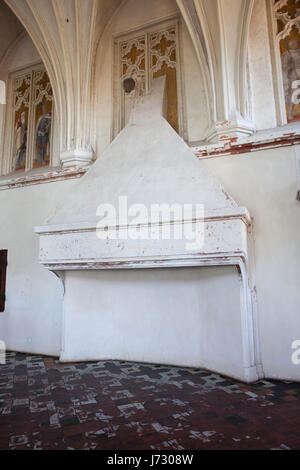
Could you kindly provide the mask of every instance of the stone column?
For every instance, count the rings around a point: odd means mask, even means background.
[[[249,26],[251,17],[253,2],[252,0],[212,0],[215,5],[215,15],[210,14],[209,19],[212,32],[216,27],[216,21],[217,25],[218,34],[212,35],[214,42],[214,52],[217,57],[217,65],[220,70],[216,70],[215,77],[215,87],[221,91],[221,95],[219,99],[216,103],[216,120],[208,136],[208,140],[213,142],[215,141],[245,137],[250,135],[254,132],[255,127],[247,111],[248,92],[247,75],[247,61]],[[207,7],[207,0],[202,1]]]

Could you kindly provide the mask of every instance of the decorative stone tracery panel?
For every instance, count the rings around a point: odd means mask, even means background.
[[[168,104],[167,113],[167,120],[178,133],[179,128],[178,117],[177,81],[177,64],[176,41],[176,30],[174,26],[170,28],[150,35],[151,73],[153,79],[166,75],[166,88]]]
[[[51,163],[51,159],[53,100],[52,88],[47,73],[42,64],[11,75],[10,84],[10,96],[8,100],[6,127],[6,138],[9,160],[7,166],[7,172],[19,170],[28,170],[35,167],[44,166],[49,166]]]
[[[145,94],[146,84],[146,40],[144,35],[121,43],[120,48],[121,76],[121,84],[128,78],[133,78],[136,84],[133,92],[127,94],[122,89],[121,98],[121,126],[124,127],[128,121],[130,113],[133,107],[136,96],[140,96]]]
[[[137,98],[143,95],[149,91],[153,80],[161,76],[166,76],[167,110],[167,118],[169,123],[179,134],[183,135],[183,129],[182,106],[179,47],[178,40],[178,25],[177,21],[170,21],[163,24],[156,25],[134,33],[118,38],[115,43],[115,75],[114,106],[114,123],[113,130],[114,137],[127,123],[132,109]],[[130,92],[125,92],[123,85],[124,81],[129,78],[135,79],[135,88]]]

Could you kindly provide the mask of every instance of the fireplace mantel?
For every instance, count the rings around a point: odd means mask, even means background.
[[[252,222],[247,209],[238,205],[203,162],[199,161],[188,147],[163,117],[165,84],[162,78],[155,80],[152,91],[138,102],[129,123],[84,176],[44,225],[34,229],[40,238],[40,263],[59,277],[64,285],[62,349],[60,359],[64,361],[106,359],[121,359],[205,367],[248,382],[254,381],[263,376],[260,363],[255,295],[251,257],[252,240],[251,236]],[[155,230],[158,235],[168,226],[184,226],[194,233],[200,222],[204,234],[203,243],[194,250],[188,249],[186,238],[133,238],[124,236],[134,225],[110,223],[100,229],[113,231],[116,237],[104,239],[98,237],[97,207],[102,203],[117,207],[119,198],[126,195],[129,204],[141,204],[149,211],[152,204],[202,205],[204,212],[199,220],[196,215],[161,221],[141,220],[136,227]],[[181,333],[183,327],[188,327],[190,337],[182,350],[180,344],[183,340]],[[232,286],[221,295],[215,289],[222,289],[221,277]],[[175,275],[181,296],[176,304],[176,285],[171,280]],[[187,311],[193,324],[185,324],[185,294]],[[215,279],[211,269],[224,266]],[[133,290],[143,298],[140,306],[133,295]],[[154,267],[161,281],[150,277]],[[190,269],[207,267],[208,278],[203,271]],[[148,307],[141,316],[140,308],[144,309],[144,298]],[[172,317],[172,326],[164,323],[168,317]],[[197,278],[204,279],[198,290]],[[184,267],[190,282],[182,275]],[[159,315],[162,304],[167,311]],[[227,274],[230,266],[237,267]],[[211,325],[212,318],[219,319]],[[113,277],[112,270],[118,271]]]
[[[247,234],[251,221],[248,211],[243,207],[239,207],[234,210],[212,211],[204,216],[203,224],[204,236],[204,244],[199,251],[190,251],[185,248],[186,240],[154,240],[122,240],[122,231],[130,229],[133,225],[110,227],[117,233],[116,240],[102,240],[96,237],[96,224],[76,224],[36,227],[35,232],[40,235],[40,263],[52,271],[95,269],[150,268],[160,267],[201,266],[209,264],[214,265],[223,264],[240,264],[236,260],[243,259],[247,264]],[[156,224],[160,232],[165,225],[183,224],[190,225],[192,232],[200,220],[194,219],[190,221],[186,220],[173,221]],[[144,225],[150,227],[151,223]]]

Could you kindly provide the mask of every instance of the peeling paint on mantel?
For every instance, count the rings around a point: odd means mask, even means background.
[[[300,145],[300,129],[283,132],[290,126],[285,126],[281,128],[276,128],[268,132],[264,131],[253,135],[249,138],[240,140],[236,138],[226,139],[226,135],[221,143],[199,146],[189,146],[198,159],[202,159],[249,153],[268,149],[285,147],[289,146]],[[0,178],[0,191],[4,190],[45,183],[49,183],[68,179],[79,178],[85,174],[88,168],[82,168],[72,167],[64,169],[58,168],[49,170],[48,169],[41,173],[28,174],[24,174],[20,177],[15,174]]]
[[[244,139],[239,139],[233,138],[229,139],[224,136],[221,143],[199,146],[191,146],[191,149],[198,158],[202,159],[225,156],[254,152],[268,149],[285,147],[287,146],[300,145],[300,131],[299,124],[297,129],[288,125],[282,127],[273,129],[266,131],[260,131],[248,138]]]
[[[79,168],[71,167],[73,168],[62,169],[58,168],[45,171],[41,173],[34,172],[36,173],[25,174],[21,177],[17,177],[16,174],[5,177],[7,178],[2,177],[0,180],[0,191],[3,190],[17,188],[39,184],[45,183],[49,183],[68,179],[79,178],[85,174],[87,170],[86,168]]]

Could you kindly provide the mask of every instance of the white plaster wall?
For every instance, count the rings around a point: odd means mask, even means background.
[[[98,157],[111,141],[112,133],[113,111],[113,37],[134,30],[179,13],[175,0],[150,0],[143,2],[136,0],[128,0],[115,13],[101,38],[96,57],[95,72],[95,93],[96,97],[94,134],[93,145]],[[207,129],[207,110],[201,73],[193,45],[186,27],[182,19],[181,38],[181,50],[182,64],[184,68],[183,79],[183,90],[186,121],[186,139],[191,142],[198,142],[204,139]]]
[[[263,367],[266,377],[300,380],[300,367],[292,364],[292,342],[300,337],[300,294],[299,283],[300,273],[299,214],[300,206],[295,199],[297,186],[294,148],[289,147],[211,159],[204,161],[239,204],[247,207],[254,219],[255,247],[255,273],[258,303],[258,317]],[[41,225],[67,193],[75,187],[77,181],[66,181],[0,192],[0,214],[1,220],[0,249],[9,249],[6,311],[0,314],[0,338],[5,340],[9,349],[57,355],[60,350],[62,295],[60,284],[53,274],[38,265],[38,238],[33,232],[35,225]],[[93,298],[92,316],[97,317],[98,290],[104,275],[119,286],[121,294],[128,291],[133,312],[131,322],[140,314],[133,300],[140,294],[140,304],[149,302],[147,286],[153,294],[151,311],[159,313],[156,291],[163,288],[164,307],[178,317],[174,335],[179,335],[179,315],[186,303],[183,296],[178,304],[167,292],[180,284],[180,292],[184,282],[189,291],[187,312],[191,319],[198,313],[212,312],[211,330],[200,332],[203,342],[214,329],[218,345],[223,341],[219,328],[227,329],[230,325],[223,324],[227,318],[225,310],[230,309],[235,312],[235,305],[228,293],[234,292],[237,284],[236,275],[230,268],[222,268],[222,273],[214,269],[176,272],[162,271],[148,272],[131,273],[132,285],[124,281],[124,273],[94,273],[90,283],[87,277],[79,284],[81,274],[71,273],[66,281],[79,288],[84,303]],[[96,96],[95,142],[98,156],[110,142],[112,117],[112,34],[119,34],[178,11],[174,0],[152,0],[150,9],[148,1],[129,0],[112,21],[102,39],[104,47],[98,49],[95,77],[97,83]],[[257,9],[262,0],[257,0],[250,32],[250,54],[252,62],[252,80],[256,122],[259,128],[272,127],[274,118],[270,73],[264,13]],[[188,139],[194,141],[201,140],[206,121],[202,93],[201,76],[190,39],[184,27],[182,33],[183,44],[184,86],[186,100]],[[38,54],[27,35],[0,68],[0,79],[6,80],[8,72],[39,60]],[[195,359],[204,343],[198,342],[197,333],[188,329],[188,325],[180,325],[192,339],[189,351]],[[74,316],[65,319],[75,324],[73,332],[80,339],[81,333],[77,327],[78,313],[74,304]],[[200,305],[200,293],[204,294],[206,310],[195,310],[191,305]],[[215,15],[212,0],[205,0],[210,15]],[[93,343],[87,316],[84,332]],[[239,345],[232,356],[224,359],[234,362],[239,352]],[[138,294],[134,285],[141,280],[145,281]],[[136,351],[142,354],[138,338],[133,338],[136,342]],[[78,341],[77,348],[85,348],[84,343]],[[158,332],[156,323],[152,327],[152,333]],[[175,337],[169,336],[167,344],[171,344]],[[159,283],[167,273],[169,279]],[[144,356],[139,360],[147,360],[147,348]],[[117,320],[124,321],[120,311]],[[169,351],[158,350],[163,355]],[[164,334],[163,329],[156,341]],[[100,338],[103,331],[98,332]],[[123,337],[125,351],[126,343]]]
[[[10,190],[0,191],[0,216],[1,220],[0,241],[0,249],[8,249],[7,288],[7,298],[5,312],[0,313],[0,339],[4,340],[8,349],[54,355],[58,355],[61,347],[61,313],[62,293],[59,280],[53,274],[40,267],[38,260],[39,239],[34,233],[34,226],[44,221],[45,217],[54,207],[62,196],[71,186],[73,182],[65,182],[33,186]],[[25,33],[19,39],[0,64],[0,78],[7,83],[10,73],[41,61],[40,57],[29,36]],[[3,129],[0,124],[0,161],[7,157],[3,140]]]
[[[61,347],[61,326],[62,290],[60,282],[53,273],[46,270],[39,265],[39,237],[34,234],[34,227],[44,222],[46,215],[53,211],[55,207],[68,191],[72,190],[75,180],[0,191],[0,215],[1,219],[0,242],[0,249],[8,249],[7,288],[7,296],[5,312],[0,313],[0,339],[5,341],[8,349],[13,350],[54,355],[58,355]]]
[[[64,303],[64,330],[62,360],[67,361],[73,360],[114,359],[205,367],[235,376],[243,376],[241,327],[240,312],[240,285],[237,270],[233,267],[212,267],[206,268],[154,269],[139,270],[66,272],[66,291]]]
[[[258,317],[263,367],[266,377],[300,380],[300,366],[293,365],[291,359],[292,351],[291,346],[293,341],[300,338],[300,290],[299,286],[300,272],[300,245],[299,241],[300,225],[300,204],[296,200],[297,182],[296,175],[295,148],[289,147],[206,160],[207,165],[221,181],[232,196],[241,204],[246,206],[254,219],[255,251],[255,271],[258,305]]]
[[[300,294],[299,283],[300,273],[299,214],[300,206],[295,199],[297,186],[295,156],[295,148],[289,147],[204,160],[206,164],[219,179],[230,193],[239,203],[248,207],[254,219],[255,247],[255,276],[258,304],[258,319],[263,368],[266,377],[300,380],[300,367],[292,364],[291,357],[293,351],[291,347],[293,341],[300,338]],[[40,225],[66,195],[76,185],[76,181],[66,181],[0,192],[0,209],[2,228],[0,232],[0,249],[9,248],[6,312],[0,314],[0,337],[5,340],[10,349],[57,355],[60,350],[61,316],[62,294],[59,282],[53,274],[38,266],[38,238],[33,232],[34,225]],[[187,314],[192,316],[197,314],[191,307],[191,294],[195,304],[195,283],[203,280],[204,291],[211,294],[205,301],[207,311],[215,315],[211,328],[217,328],[217,342],[221,340],[218,332],[220,318],[230,318],[224,313],[232,304],[231,294],[236,287],[231,271],[224,276],[214,270],[200,269],[198,278],[185,274],[186,286],[192,293],[187,295]],[[79,294],[87,306],[87,299],[93,299],[93,304],[97,305],[101,279],[106,273],[97,273],[90,285],[85,280],[82,289],[78,285],[81,274],[72,273],[67,282],[74,282]],[[130,302],[133,307],[135,296],[140,296],[140,304],[151,299],[144,287],[139,293],[134,282],[129,287],[122,278],[123,274],[115,272],[108,273],[108,279],[120,285],[120,303],[125,287],[131,292]],[[89,314],[86,309],[85,333],[90,343],[94,341],[89,331]],[[152,278],[147,281],[151,291],[164,288]],[[147,274],[138,271],[132,281],[146,280]],[[172,280],[175,286],[180,285],[173,272],[168,282]],[[200,351],[193,343],[191,351],[195,355]],[[77,323],[76,308],[74,317],[65,320]],[[80,355],[83,347],[80,341],[76,346]],[[98,312],[92,307],[90,314],[95,317]],[[165,275],[155,271],[158,280]],[[180,300],[178,312],[183,307],[184,301]],[[172,296],[167,304],[173,306]],[[79,335],[76,325],[72,331]],[[139,315],[136,307],[133,315]],[[153,307],[155,312],[155,295]],[[223,305],[221,313],[219,304]]]
[[[265,376],[270,377],[300,380],[300,368],[291,363],[292,341],[300,338],[300,292],[298,280],[300,272],[299,261],[300,250],[299,239],[299,213],[300,207],[295,198],[297,186],[294,149],[289,147],[275,150],[269,150],[206,160],[206,164],[222,182],[230,193],[241,205],[245,205],[254,217],[255,239],[256,284],[257,288],[259,329],[261,342],[262,359]],[[33,233],[34,225],[41,225],[57,204],[77,182],[73,181],[42,185],[0,192],[0,209],[1,219],[5,224],[0,233],[0,249],[9,248],[9,257],[6,312],[0,314],[0,333],[10,349],[58,355],[60,350],[61,318],[61,308],[62,296],[59,282],[53,275],[38,266],[38,239]],[[214,292],[215,302],[226,301],[226,292],[217,297]],[[212,278],[211,291],[217,281]],[[191,352],[195,355],[200,351],[194,348]]]

